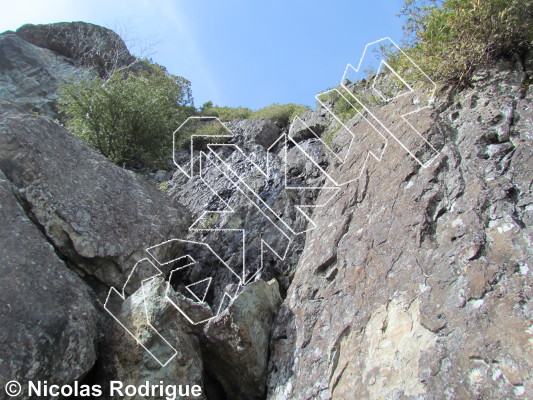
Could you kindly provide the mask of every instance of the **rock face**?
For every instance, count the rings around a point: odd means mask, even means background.
[[[135,62],[135,58],[129,52],[123,40],[112,30],[93,24],[82,22],[65,22],[40,25],[27,24],[17,29],[16,34],[28,42],[39,47],[51,50],[58,54],[74,60],[80,65],[96,69],[101,77],[105,77],[113,70],[130,65]]]
[[[0,98],[19,104],[26,110],[54,118],[58,115],[56,107],[59,84],[69,81],[77,81],[99,77],[106,78],[115,70],[123,68],[136,68],[136,58],[130,54],[123,40],[111,30],[92,24],[80,22],[38,25],[26,24],[15,32],[7,31],[0,35]]]
[[[95,288],[102,287],[105,292],[109,286],[122,287],[135,263],[148,255],[144,249],[183,234],[189,222],[188,217],[179,205],[173,206],[165,196],[132,173],[114,165],[91,149],[80,139],[46,118],[24,113],[8,102],[0,102],[0,168],[19,191],[21,197],[33,219],[45,233],[50,242],[73,269],[93,283]]]
[[[207,323],[203,332],[204,359],[208,370],[222,384],[227,398],[247,400],[263,399],[266,393],[266,383],[270,328],[277,309],[282,300],[280,296],[277,282],[273,280],[269,282],[258,280],[247,285],[231,305],[222,313]]]
[[[44,236],[27,216],[17,199],[18,194],[0,170],[0,254],[1,258],[0,269],[0,382],[2,389],[9,380],[16,379],[23,385],[25,394],[27,381],[47,380],[56,384],[66,384],[82,378],[92,367],[96,359],[97,328],[99,317],[93,304],[94,298],[88,286],[65,265]],[[0,398],[8,399],[3,389]],[[24,395],[20,398],[29,398]]]
[[[204,389],[202,358],[198,334],[200,329],[190,324],[166,298],[167,283],[161,278],[156,278],[147,283],[133,294],[123,303],[119,317],[127,329],[136,335],[137,341],[115,322],[109,326],[98,367],[98,377],[104,386],[112,379],[121,381],[126,385],[140,386],[146,382],[158,383],[162,380],[166,384],[198,385]],[[204,306],[192,304],[188,307],[196,307],[196,312],[207,315],[211,312]],[[206,399],[205,395],[195,396],[190,394],[183,399]],[[173,302],[185,302],[185,299],[180,299],[171,291]]]
[[[285,142],[281,141],[272,148],[270,153],[266,151],[284,133],[273,122],[265,120],[250,120],[227,124],[234,136],[229,144],[238,148],[224,145],[217,149],[204,161],[205,169],[201,176],[196,175],[190,180],[178,170],[169,184],[169,194],[189,209],[197,223],[190,230],[187,239],[207,243],[225,261],[236,270],[242,268],[243,248],[250,279],[260,278],[264,280],[278,279],[282,294],[286,292],[303,246],[308,219],[296,206],[303,204],[313,204],[318,194],[316,190],[305,190],[312,187],[320,187],[324,180],[304,157],[300,149],[285,147]],[[220,277],[216,284],[218,296],[222,295],[226,285],[234,283],[230,272],[217,272],[218,266],[210,255],[200,249],[191,247],[188,251],[195,259],[204,260],[203,271],[206,275]],[[274,131],[264,145],[258,145],[255,139],[248,138],[258,131],[258,126]],[[321,153],[316,140],[302,142],[302,147],[314,153]],[[194,280],[185,276],[183,280],[191,284]],[[289,229],[300,234],[285,235]],[[282,223],[275,219],[281,215]],[[197,270],[190,270],[193,277]],[[288,169],[284,169],[286,157]],[[240,229],[245,233],[243,246],[243,236]],[[195,153],[194,158],[199,157],[199,153]],[[205,211],[213,212],[206,216]]]
[[[395,140],[382,141],[362,115],[345,122],[356,136],[335,124],[322,107],[305,113],[293,126],[281,127],[268,120],[229,122],[232,139],[193,151],[193,166],[204,168],[191,178],[161,170],[150,175],[153,182],[167,182],[168,194],[158,191],[137,175],[113,165],[51,119],[31,112],[54,116],[58,82],[106,73],[134,62],[121,39],[107,29],[84,23],[42,25],[0,34],[0,256],[0,391],[8,379],[41,380],[62,384],[80,380],[104,384],[113,378],[136,386],[146,381],[202,385],[204,399],[401,399],[412,400],[529,398],[533,390],[531,345],[532,247],[533,114],[532,59],[501,63],[491,70],[477,72],[471,88],[442,94],[434,107],[412,116],[419,130],[439,151],[438,157],[423,169],[414,157],[427,160],[432,151],[400,118],[419,103],[403,95],[374,111],[413,150],[411,156]],[[170,239],[183,239],[169,242],[150,254],[146,249]],[[176,160],[187,160],[189,153],[176,152]],[[213,318],[204,326],[189,323]],[[323,107],[332,106],[334,96]]]
[[[328,114],[325,108],[321,107],[304,112],[291,126],[291,137],[297,142],[303,141],[303,140],[316,138],[316,136],[321,136],[327,126],[328,126],[330,117],[328,119]]]
[[[256,120],[240,120],[227,122],[226,125],[234,134],[237,140],[234,142],[241,146],[253,144],[257,144],[261,146],[266,150],[277,141],[281,133],[281,131],[274,121],[267,119],[258,119]]]
[[[315,209],[314,218],[318,227],[307,235],[305,248],[286,298],[275,323],[269,372],[268,399],[389,399],[526,398],[533,390],[531,353],[527,351],[531,337],[531,240],[531,183],[533,177],[531,91],[525,92],[525,76],[521,62],[512,65],[504,63],[482,75],[472,88],[450,97],[438,105],[436,113],[419,121],[428,131],[441,132],[443,145],[438,160],[423,170],[397,144],[389,142],[381,162],[371,161],[360,179],[349,184],[327,209]],[[348,176],[357,160],[349,159],[344,164],[331,164],[329,172],[336,177]],[[333,142],[344,140],[340,135]]]
[[[0,33],[0,98],[17,103],[26,110],[46,115],[54,118],[57,112],[55,107],[58,96],[58,84],[70,80],[78,80],[94,78],[96,74],[92,69],[76,67],[73,60],[47,49],[38,47],[24,40],[19,36],[11,32]]]

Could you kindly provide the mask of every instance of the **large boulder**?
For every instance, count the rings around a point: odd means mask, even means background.
[[[243,146],[245,143],[249,145],[253,143],[261,146],[266,150],[277,141],[281,134],[281,130],[273,120],[262,118],[264,119],[249,119],[226,122],[225,125],[234,133],[235,141],[238,145]]]
[[[531,342],[532,253],[531,248],[531,183],[533,179],[531,88],[525,93],[526,77],[520,65],[516,68],[504,63],[494,70],[487,71],[474,87],[437,104],[434,114],[418,117],[422,135],[440,132],[445,136],[439,158],[423,169],[394,140],[390,140],[380,163],[371,158],[361,177],[351,183],[325,208],[315,210],[314,217],[318,227],[307,235],[306,245],[284,303],[276,321],[272,341],[272,357],[269,368],[268,399],[421,399],[526,398],[533,392]],[[344,162],[331,164],[328,171],[337,178],[353,176],[357,153]],[[356,124],[356,148],[362,145],[365,129],[362,121]],[[391,104],[382,111],[392,111],[403,104]]]
[[[286,163],[287,174],[293,179],[304,181],[311,187],[321,187],[324,183],[324,177],[316,167],[315,163],[325,170],[329,164],[329,160],[323,144],[320,140],[315,138],[302,141],[295,146],[287,150],[285,159]],[[279,156],[283,157],[285,156],[282,152]]]
[[[27,399],[27,381],[47,381],[51,384],[71,384],[76,380],[82,379],[91,369],[96,359],[97,328],[99,317],[93,303],[95,299],[88,286],[74,273],[70,271],[43,234],[31,219],[31,215],[4,174],[0,172],[0,301],[0,399],[9,399],[3,388],[8,381],[17,380],[24,386],[22,398]]]
[[[105,292],[109,286],[122,286],[136,262],[147,256],[146,249],[169,239],[182,237],[190,221],[182,207],[173,203],[168,197],[131,172],[118,167],[90,148],[81,140],[65,129],[46,118],[22,112],[9,102],[0,102],[0,168],[19,191],[20,196],[33,218],[65,261],[96,288],[103,288]],[[166,246],[169,252],[174,250]]]
[[[179,397],[186,399],[205,399],[204,385],[204,372],[199,338],[200,328],[189,323],[173,304],[178,305],[192,313],[197,313],[204,319],[211,316],[209,308],[202,304],[189,302],[173,291],[167,292],[167,283],[161,278],[156,278],[142,284],[117,310],[116,316],[121,322],[122,326],[115,322],[108,327],[104,340],[100,348],[101,356],[95,372],[95,379],[105,388],[111,380],[117,380],[126,385],[138,386],[148,382],[156,385],[163,381],[165,385],[189,385],[191,390],[196,385],[202,389],[201,396],[194,396],[190,391],[188,396]]]
[[[206,368],[221,384],[227,397],[236,400],[255,400],[264,399],[266,391],[267,364],[268,360],[271,325],[278,307],[282,300],[280,296],[277,282],[273,280],[269,282],[258,280],[246,286],[239,295],[227,309],[206,324],[202,341]]]
[[[0,99],[15,102],[23,107],[26,111],[43,114],[53,118],[57,115],[56,104],[58,97],[58,84],[69,81],[76,81],[94,78],[97,74],[90,69],[76,66],[73,60],[47,49],[33,45],[12,32],[0,33]]]
[[[111,30],[97,25],[84,22],[62,22],[56,23],[39,25],[27,24],[17,29],[16,34],[28,42],[42,48],[51,50],[58,54],[74,60],[81,65],[88,67],[95,68],[101,77],[105,77],[114,70],[131,65],[136,59],[129,52],[122,38]]]
[[[328,125],[330,118],[328,113],[325,108],[319,107],[315,109],[306,111],[292,122],[289,132],[290,138],[297,142],[299,142],[308,139],[314,139],[318,136],[321,136]]]

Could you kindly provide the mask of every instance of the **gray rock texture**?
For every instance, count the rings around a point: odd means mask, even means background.
[[[0,265],[0,387],[0,399],[9,399],[3,388],[8,381],[17,380],[22,384],[27,395],[27,381],[46,381],[58,384],[66,384],[82,378],[92,368],[96,358],[97,329],[99,318],[90,288],[75,274],[69,270],[42,233],[28,217],[18,198],[17,188],[13,187],[4,174],[0,171],[0,256],[2,261]],[[23,394],[20,398],[30,398]]]
[[[58,54],[74,60],[80,65],[96,69],[100,77],[105,77],[111,72],[117,69],[129,66],[135,62],[136,58],[131,55],[122,39],[116,33],[109,29],[93,24],[82,22],[61,22],[57,23],[39,25],[27,24],[17,29],[16,34],[28,42],[39,47],[51,50]]]
[[[301,204],[313,204],[318,192],[314,190],[292,189],[288,187],[320,187],[323,183],[323,176],[317,175],[310,162],[306,164],[303,154],[298,148],[287,149],[290,170],[285,181],[284,142],[280,144],[281,149],[277,153],[267,153],[264,147],[245,141],[239,147],[244,153],[230,147],[224,146],[216,149],[218,159],[211,154],[209,159],[204,161],[205,172],[188,180],[179,170],[169,183],[169,194],[189,209],[195,219],[200,218],[195,226],[198,230],[189,230],[188,239],[208,243],[220,257],[236,270],[242,266],[243,238],[239,228],[245,231],[245,256],[250,279],[260,270],[256,277],[265,280],[276,278],[280,284],[281,292],[285,293],[292,278],[298,257],[302,250],[305,237],[305,233],[283,236],[287,228],[284,223],[297,233],[305,231],[308,221],[295,207]],[[203,272],[216,271],[208,275],[217,277],[218,281],[214,286],[220,297],[227,284],[235,283],[229,271],[218,272],[218,266],[210,260],[210,255],[191,247],[189,251],[195,259],[203,260]],[[315,154],[319,154],[321,150],[315,140],[301,145]],[[234,184],[228,177],[236,174],[240,177],[239,190]],[[237,130],[232,144],[237,145],[242,138],[242,134]],[[226,212],[202,217],[205,210]],[[270,251],[260,244],[263,239],[274,251]],[[184,276],[182,281],[190,283],[195,281],[191,278]],[[277,221],[275,215],[282,216],[283,222],[271,223]],[[324,166],[328,161],[324,156]]]
[[[533,57],[498,62],[493,68],[475,73],[471,88],[441,92],[433,107],[408,117],[440,154],[424,169],[413,157],[428,161],[434,153],[399,116],[417,108],[420,99],[404,95],[372,110],[412,152],[412,156],[391,136],[379,136],[362,114],[344,122],[356,138],[329,117],[324,108],[308,111],[293,126],[280,126],[269,120],[227,122],[233,138],[193,151],[193,166],[205,168],[189,180],[180,172],[149,172],[150,183],[138,175],[115,166],[45,115],[54,118],[58,84],[68,79],[107,75],[116,68],[128,68],[134,61],[120,37],[109,30],[87,23],[61,23],[39,26],[30,25],[0,35],[0,225],[0,390],[9,379],[45,379],[58,384],[82,380],[104,384],[113,378],[135,386],[148,381],[202,385],[206,400],[247,399],[393,399],[410,400],[531,398],[533,391],[531,344],[532,246],[533,115],[531,82]],[[149,256],[145,249],[172,238],[187,240],[170,242]],[[349,86],[372,96],[369,84],[357,81]],[[191,256],[159,266],[157,277],[153,274],[157,260],[174,260],[185,253]],[[328,201],[332,182],[341,186],[337,196]],[[191,155],[180,149],[174,158],[185,163]],[[168,193],[154,189],[162,181]],[[188,322],[210,319],[205,326]],[[332,96],[323,107],[331,107],[336,100]],[[315,209],[297,207],[324,204]]]
[[[122,287],[130,271],[138,260],[147,256],[145,249],[169,239],[181,236],[189,223],[188,216],[178,204],[174,205],[162,192],[158,191],[133,173],[119,168],[91,149],[80,139],[47,118],[24,113],[6,101],[0,103],[0,168],[17,189],[29,213],[70,267],[93,283],[95,288],[101,287],[106,291],[109,286]]]
[[[531,341],[531,224],[532,140],[531,89],[526,93],[526,77],[521,63],[510,64],[503,62],[468,89],[452,95],[438,105],[433,114],[421,116],[418,122],[441,148],[439,158],[427,168],[420,168],[399,145],[390,140],[381,162],[371,161],[360,179],[349,184],[327,208],[315,210],[314,217],[318,227],[307,235],[305,247],[286,298],[275,323],[269,368],[268,399],[490,399],[528,398],[533,393]],[[330,164],[329,173],[339,178],[350,176],[357,161],[348,157],[347,162]],[[360,121],[354,131],[365,133]],[[336,135],[333,143],[343,140],[342,135]]]
[[[325,129],[328,125],[331,118],[325,108],[320,107],[315,109],[306,111],[292,124],[290,132],[290,137],[297,142],[299,142],[308,139],[313,139],[317,136],[321,136]]]
[[[83,22],[67,22],[41,25],[26,24],[15,32],[7,31],[0,35],[0,98],[20,104],[25,110],[55,118],[58,116],[56,105],[59,93],[58,88],[61,83],[91,79],[97,76],[107,78],[113,71],[126,68],[136,69],[143,66],[136,64],[137,59],[130,54],[123,40],[114,32],[106,28]]]
[[[258,280],[247,285],[231,305],[222,313],[207,323],[204,328],[202,341],[206,368],[222,385],[228,398],[245,400],[264,399],[266,392],[266,385],[268,354],[271,325],[278,307],[282,303],[277,282],[273,280],[269,282]]]
[[[261,146],[266,150],[278,139],[281,134],[281,130],[274,121],[267,119],[252,119],[250,120],[241,120],[226,122],[225,124],[233,133],[236,139],[235,142],[241,146],[253,144],[257,144]]]
[[[321,187],[324,183],[324,177],[316,167],[313,161],[318,163],[323,168],[327,168],[330,161],[323,145],[317,138],[302,141],[298,143],[298,147],[295,146],[288,149],[286,155],[286,161],[287,175],[292,179],[305,182],[310,187]],[[284,157],[284,153],[280,153],[280,157]],[[312,156],[312,161],[307,155]]]
[[[198,334],[200,328],[191,325],[166,298],[167,283],[161,278],[155,278],[136,291],[122,304],[122,308],[117,315],[126,328],[135,335],[136,340],[121,326],[114,321],[107,330],[99,362],[97,375],[104,387],[111,379],[118,380],[127,385],[141,385],[147,381],[156,384],[162,381],[166,384],[198,385],[204,389],[202,356]],[[207,307],[197,304],[188,304],[197,312],[209,316],[210,312]],[[173,302],[186,306],[186,300],[170,292]],[[198,397],[190,395],[181,397],[187,399],[205,399],[205,393]],[[156,396],[158,400],[166,397]]]
[[[55,117],[57,113],[56,106],[59,84],[70,80],[78,81],[84,79],[94,78],[97,74],[93,70],[76,66],[74,60],[45,48],[38,47],[24,40],[19,36],[10,31],[0,34],[0,98],[17,103],[22,106],[25,110],[46,115],[50,117]]]

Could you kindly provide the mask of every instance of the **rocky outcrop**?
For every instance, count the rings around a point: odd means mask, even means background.
[[[256,120],[241,120],[226,122],[225,125],[230,129],[233,134],[235,139],[233,142],[241,146],[248,146],[252,144],[256,144],[262,146],[266,151],[280,138],[281,130],[274,121],[267,119],[258,119]]]
[[[323,168],[327,167],[330,161],[323,145],[317,138],[304,140],[298,143],[298,147],[295,146],[287,150],[285,159],[286,165],[287,176],[291,179],[296,181],[305,182],[308,187],[321,187],[324,183],[324,177],[316,167],[315,162]]]
[[[266,393],[266,383],[270,328],[277,309],[282,300],[280,296],[277,282],[273,280],[269,282],[258,280],[247,285],[231,305],[223,312],[206,324],[203,331],[203,340],[204,358],[207,370],[221,383],[227,398],[247,400],[263,399]]]
[[[433,153],[399,117],[416,108],[420,99],[401,96],[372,111],[413,151],[410,156],[396,140],[383,141],[362,114],[344,122],[356,137],[333,121],[323,107],[305,113],[289,127],[266,120],[228,122],[234,137],[193,151],[193,165],[204,169],[189,179],[181,172],[158,171],[149,175],[154,182],[166,182],[167,194],[153,188],[143,178],[114,165],[50,119],[31,112],[54,116],[58,82],[80,77],[95,67],[102,78],[112,69],[128,66],[132,60],[122,41],[114,33],[89,23],[28,26],[0,35],[1,98],[0,105],[0,222],[4,228],[0,233],[0,389],[7,379],[46,379],[56,384],[82,380],[104,384],[113,378],[134,386],[147,382],[201,384],[205,399],[413,399],[527,398],[532,390],[531,326],[532,158],[531,58],[500,63],[496,68],[477,72],[469,89],[441,94],[434,107],[410,116],[419,130],[440,153],[437,158],[423,169],[414,157],[425,160]],[[177,150],[174,160],[186,162],[191,154]],[[174,238],[184,241],[171,241],[149,253],[146,248]],[[372,87],[355,83],[360,89],[370,96]],[[333,95],[323,105],[327,108],[337,101]],[[211,319],[206,325],[190,323]]]
[[[105,78],[111,72],[117,69],[129,66],[135,62],[136,58],[131,55],[122,39],[116,33],[109,29],[93,24],[82,22],[63,22],[39,25],[27,24],[17,29],[16,34],[28,42],[36,46],[47,49],[76,61],[80,65],[95,69],[101,77]]]
[[[525,86],[526,78],[520,61],[512,65],[503,62],[495,69],[480,73],[472,88],[452,95],[437,105],[435,114],[420,117],[418,126],[425,126],[425,134],[440,133],[442,146],[439,158],[427,168],[420,168],[399,145],[390,141],[381,161],[371,160],[361,178],[349,184],[327,208],[315,210],[314,217],[318,227],[307,235],[305,248],[274,328],[269,376],[268,399],[388,399],[525,398],[533,391],[531,371],[533,360],[527,350],[530,338],[531,248],[532,117],[531,113],[532,91]],[[335,177],[348,177],[357,161],[353,156],[344,163],[333,163],[328,170]],[[365,128],[361,120],[353,131],[363,134]],[[344,140],[340,134],[335,136],[334,143]]]
[[[167,283],[161,278],[156,278],[147,282],[125,301],[117,317],[121,320],[122,326],[115,322],[108,327],[101,351],[101,356],[96,369],[97,380],[104,387],[112,379],[121,381],[126,385],[142,385],[147,381],[153,383],[165,382],[166,384],[199,385],[203,390],[205,386],[203,380],[204,371],[198,334],[201,329],[189,323],[175,307],[167,300],[166,295],[171,296],[173,303],[185,306],[206,317],[210,317],[210,310],[200,304],[184,304],[188,302],[173,292],[167,292]],[[204,391],[201,396],[186,395],[180,398],[189,399],[206,399]],[[125,330],[135,334],[135,338]]]
[[[178,170],[168,185],[170,195],[190,210],[196,222],[189,232],[188,239],[207,243],[225,261],[237,269],[244,252],[249,279],[260,278],[264,280],[277,279],[282,293],[286,292],[303,246],[308,220],[296,207],[302,204],[313,204],[317,195],[316,191],[304,189],[308,187],[320,187],[324,181],[299,148],[285,148],[284,131],[268,120],[250,120],[226,124],[233,134],[229,144],[214,148],[210,157],[204,160],[204,172],[189,179]],[[223,295],[225,286],[232,283],[231,274],[221,275],[216,264],[208,253],[196,247],[187,250],[196,259],[205,261],[202,267],[206,275],[219,277],[220,281],[216,283],[218,293]],[[258,126],[273,131],[266,142],[259,146],[254,135],[258,130]],[[302,148],[318,154],[322,151],[315,140],[302,142]],[[290,229],[301,234],[288,236],[284,234],[284,230]],[[184,275],[183,280],[190,283],[195,282]],[[194,157],[197,161],[201,154],[195,151]],[[240,183],[239,187],[234,184],[237,175]],[[276,216],[282,216],[283,223],[279,221]],[[242,233],[237,230],[244,230],[244,246]],[[323,165],[327,165],[327,160],[324,156]],[[261,242],[266,242],[272,251]],[[285,167],[285,158],[287,162],[288,172]],[[180,154],[180,161],[186,156]],[[206,211],[212,212],[205,216]]]
[[[0,384],[2,388],[0,399],[9,399],[3,389],[8,381],[16,378],[22,385],[27,395],[27,381],[47,380],[56,384],[66,384],[83,378],[92,367],[96,359],[97,330],[99,318],[90,289],[76,274],[69,270],[42,233],[28,217],[20,202],[18,190],[12,186],[4,174],[0,171],[0,254],[1,261],[0,266]],[[29,398],[23,394],[21,398]]]
[[[59,23],[39,25],[26,24],[15,32],[7,31],[0,35],[0,98],[19,104],[27,111],[45,115],[54,119],[58,116],[57,103],[59,92],[58,88],[61,83],[91,79],[99,76],[106,79],[113,71],[125,68],[142,68],[141,64],[137,65],[135,57],[130,54],[123,40],[114,32],[106,28],[83,22]]]
[[[87,279],[95,289],[106,291],[111,286],[122,287],[135,263],[148,255],[145,250],[149,247],[182,235],[189,223],[188,216],[178,204],[174,205],[161,193],[133,173],[119,168],[91,149],[81,140],[65,129],[46,118],[24,113],[8,102],[0,102],[0,168],[17,189],[20,197],[33,221],[37,224],[71,268]]]
[[[291,137],[297,142],[299,142],[308,139],[316,139],[316,137],[322,135],[329,124],[331,118],[326,109],[322,107],[319,107],[315,109],[306,111],[295,120],[291,127]]]
[[[15,102],[29,112],[39,113],[54,118],[57,114],[56,105],[58,97],[58,85],[69,80],[77,81],[94,78],[97,74],[90,69],[76,66],[73,60],[47,49],[36,46],[24,40],[19,36],[11,32],[0,33],[0,99]]]

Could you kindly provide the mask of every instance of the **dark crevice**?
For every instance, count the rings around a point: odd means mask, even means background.
[[[402,183],[406,183],[406,184],[410,182],[412,178],[418,175],[418,171],[412,171],[405,177]]]
[[[446,207],[443,207],[438,210],[434,217],[434,221],[437,222],[440,217],[441,217],[448,211]]]
[[[203,387],[205,396],[207,400],[229,400],[229,399],[222,385],[214,375],[206,368],[204,368],[203,383]]]
[[[84,376],[77,379],[78,384],[81,389],[85,385],[92,387],[99,384],[102,389],[102,396],[99,396],[98,399],[103,400],[112,400],[108,394],[109,392],[108,388],[103,386],[101,377],[99,377],[100,373],[100,369],[99,362],[101,360],[97,360],[93,366]],[[73,400],[83,400],[87,399],[87,396],[81,396],[81,390],[80,392],[80,396],[74,396],[76,395],[68,396],[59,396],[58,399],[60,400],[64,400],[68,399]],[[71,382],[70,385],[74,387],[74,382]]]
[[[316,268],[315,272],[318,274],[322,274],[331,266],[337,261],[337,254],[335,253],[332,255]]]
[[[481,258],[485,256],[486,256],[486,242],[484,241],[481,243],[480,243],[478,248],[474,255],[473,255],[466,260],[470,261],[473,261]]]
[[[438,219],[447,212],[447,208],[443,206],[438,207],[442,205],[443,197],[442,193],[440,191],[433,194],[427,201],[425,213],[425,218],[421,226],[420,231],[420,238],[419,242],[422,243],[426,237],[431,240],[435,240]]]
[[[31,205],[27,201],[23,195],[18,191],[16,186],[12,186],[12,192],[15,198],[27,217],[39,231],[42,235],[45,240],[51,245],[58,258],[62,260],[66,264],[69,262],[66,256],[57,248],[55,244],[52,240],[47,234],[44,226],[40,224],[38,220],[31,209]]]
[[[341,349],[341,344],[344,339],[349,336],[351,330],[350,325],[343,330],[334,343],[330,352],[330,357],[329,361],[331,368],[330,367],[331,374],[329,378],[331,390],[333,391],[339,382],[343,374],[346,365],[343,369],[337,376],[334,382],[331,382],[333,375],[337,369],[340,357]]]

